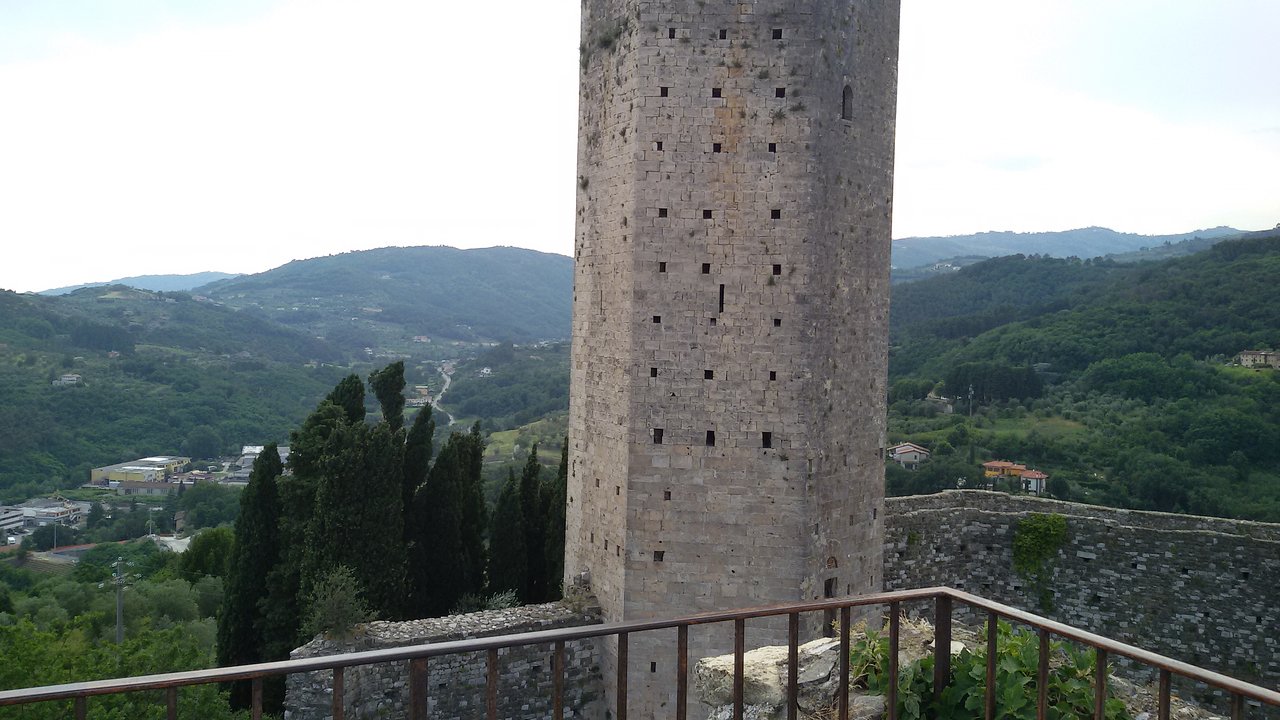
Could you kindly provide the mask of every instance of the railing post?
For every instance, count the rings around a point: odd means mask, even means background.
[[[985,706],[985,720],[994,720],[996,708],[996,682],[997,644],[999,616],[994,612],[989,612],[987,626],[986,684],[984,692]]]
[[[1037,679],[1037,720],[1046,720],[1047,712],[1048,677],[1049,661],[1050,635],[1046,629],[1038,629],[1039,643]]]
[[[627,714],[628,656],[628,634],[623,632],[618,634],[618,658],[616,694],[617,698],[617,704],[615,716],[617,720],[626,720]]]
[[[345,667],[333,667],[332,716],[334,720],[344,720],[345,714]]]
[[[563,720],[564,702],[564,668],[565,644],[563,640],[554,642],[553,659],[553,720]]]
[[[1169,670],[1162,669],[1159,674],[1159,687],[1157,716],[1158,720],[1170,720],[1171,674]]]
[[[87,698],[83,696],[79,696],[74,699],[74,712],[76,720],[86,720],[87,716]]]
[[[427,720],[427,700],[429,689],[428,658],[415,658],[410,661],[409,672],[410,720]]]
[[[849,669],[851,610],[848,606],[840,607],[840,629],[839,688],[838,700],[839,706],[839,720],[849,720]]]
[[[492,648],[488,650],[487,657],[486,700],[487,716],[488,720],[497,720],[498,684],[498,648]]]
[[[788,674],[786,699],[787,705],[787,720],[797,720],[798,708],[798,656],[799,634],[799,613],[788,613]]]
[[[1230,712],[1231,720],[1244,720],[1245,716],[1245,696],[1235,693],[1231,693]]]
[[[938,595],[935,599],[935,634],[933,696],[935,701],[940,700],[943,691],[950,681],[950,660],[952,605],[951,597],[947,595]]]
[[[251,720],[261,720],[262,715],[263,695],[263,679],[260,677],[254,677],[251,682]]]
[[[733,720],[743,720],[744,710],[744,663],[745,641],[745,619],[734,619],[734,665],[733,688]]]
[[[886,702],[888,720],[897,720],[897,707],[899,670],[898,655],[900,640],[900,611],[899,602],[890,602],[889,611],[890,615],[889,626],[889,684]]]
[[[678,653],[677,664],[677,705],[676,710],[677,720],[687,720],[688,690],[688,625],[682,624],[677,629],[677,649]]]
[[[166,714],[168,720],[177,720],[177,686],[166,689]]]
[[[1097,647],[1095,657],[1095,668],[1094,689],[1095,693],[1094,704],[1094,720],[1105,720],[1105,706],[1107,694],[1107,651]]]

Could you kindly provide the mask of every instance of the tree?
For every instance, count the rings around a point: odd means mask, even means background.
[[[408,433],[405,445],[402,478],[402,500],[404,511],[410,514],[414,496],[418,488],[426,481],[432,455],[435,426],[431,407],[424,407],[416,415]],[[406,519],[406,532],[409,524]]]
[[[1049,478],[1047,482],[1047,489],[1050,495],[1059,500],[1070,500],[1071,493],[1069,481],[1060,475],[1054,475]]]
[[[365,417],[365,405],[364,386],[358,375],[352,374],[343,379],[325,399],[342,409],[349,423],[356,423],[363,422]]]
[[[408,553],[410,614],[420,617],[435,617],[448,612],[465,592],[464,585],[462,526],[462,466],[460,434],[454,433],[444,445],[431,468],[426,481],[416,491],[407,531],[410,538]]]
[[[105,509],[101,502],[94,501],[90,507],[86,521],[86,528],[91,530],[101,526],[105,519]]]
[[[241,495],[241,509],[236,523],[235,542],[226,580],[223,606],[218,619],[218,637],[217,660],[221,666],[255,663],[264,660],[260,628],[262,624],[259,602],[266,595],[267,579],[278,558],[278,528],[280,509],[276,483],[282,468],[275,443],[266,446],[254,462],[248,485]],[[232,705],[239,708],[249,707],[250,689],[247,681],[232,684]]]
[[[541,480],[541,467],[537,457],[538,445],[534,443],[521,474],[519,491],[525,537],[524,545],[526,556],[526,587],[520,596],[527,603],[545,602],[547,596],[547,586],[545,548],[546,523],[544,499]]]
[[[546,501],[545,550],[547,586],[547,600],[554,600],[562,596],[563,588],[566,507],[568,468],[568,439],[564,438],[560,462],[555,479],[545,487]]]
[[[235,535],[230,527],[220,527],[205,530],[192,537],[187,550],[180,557],[179,566],[185,580],[193,582],[204,576],[224,577],[229,567],[235,544]]]
[[[513,470],[508,470],[508,478],[500,495],[493,515],[490,536],[489,591],[494,594],[513,590],[522,601],[530,602],[530,579],[527,562],[530,554],[526,542],[528,535],[523,509],[523,481],[518,482]]]
[[[306,599],[303,626],[304,633],[312,636],[323,633],[344,638],[355,625],[367,622],[374,618],[375,614],[364,601],[361,585],[352,570],[345,565],[339,565],[318,581]]]
[[[191,429],[188,433],[182,447],[184,453],[193,458],[214,458],[221,454],[223,443],[223,439],[214,428],[207,425],[200,425]]]
[[[404,371],[404,364],[402,360],[390,364],[381,370],[371,373],[369,377],[369,384],[380,404],[383,418],[389,425],[393,432],[400,430],[404,422],[403,412],[405,404],[403,390],[405,386]]]

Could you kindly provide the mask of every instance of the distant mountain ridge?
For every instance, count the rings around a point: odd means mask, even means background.
[[[210,271],[187,274],[167,274],[135,276],[100,282],[91,282],[40,291],[40,295],[64,295],[84,288],[117,285],[125,285],[130,287],[158,292],[189,291],[206,284],[240,276],[236,274]]]
[[[573,260],[566,256],[512,247],[461,250],[442,246],[380,248],[296,261],[266,272],[220,281],[197,288],[198,293],[233,308],[254,310],[275,321],[349,347],[377,347],[420,336],[470,342],[481,341],[522,342],[568,338],[571,328]]]
[[[1003,231],[992,231],[974,234],[940,237],[911,237],[892,240],[892,264],[895,269],[906,269],[932,265],[940,261],[966,256],[996,257],[1017,254],[1036,254],[1062,258],[1075,257],[1083,259],[1132,252],[1169,243],[1179,243],[1187,240],[1224,238],[1243,235],[1244,231],[1221,226],[1185,233],[1166,235],[1145,235],[1118,232],[1104,227],[1092,227],[1063,231],[1022,233]]]

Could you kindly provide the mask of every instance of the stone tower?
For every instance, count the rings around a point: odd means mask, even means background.
[[[861,593],[880,589],[890,242],[899,0],[583,0],[568,504],[565,583],[586,572],[610,622]],[[629,640],[629,707],[634,717],[673,717],[674,633]],[[731,630],[691,633],[690,657],[726,651]],[[785,641],[783,626],[748,623],[749,644]],[[820,632],[823,618],[809,618],[809,634]]]

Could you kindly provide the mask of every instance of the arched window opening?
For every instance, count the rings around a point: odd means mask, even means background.
[[[853,106],[853,93],[850,85],[845,85],[843,90],[842,103],[842,111],[841,115],[843,120],[852,120]]]

